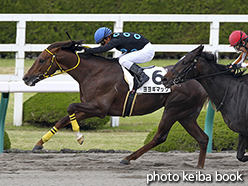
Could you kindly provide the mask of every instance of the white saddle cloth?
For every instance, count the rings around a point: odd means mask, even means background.
[[[144,70],[144,71],[150,78],[144,85],[137,90],[137,93],[170,93],[172,89],[168,88],[164,88],[166,87],[162,84],[161,78],[167,73],[168,69],[164,69],[163,67],[151,67],[153,68],[145,69]],[[124,77],[129,86],[130,91],[132,91],[134,83],[134,78],[126,68],[122,67],[124,73]]]

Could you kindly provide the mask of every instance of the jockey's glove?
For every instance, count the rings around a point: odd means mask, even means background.
[[[63,49],[68,49],[72,51],[72,52],[79,51],[80,51],[86,47],[83,47],[83,46],[73,43],[72,41],[69,46],[61,47]]]
[[[91,47],[85,46],[81,46],[77,48],[79,49],[76,51],[81,51],[81,53],[83,53],[87,50],[84,50]]]
[[[75,50],[78,51],[85,52],[85,47],[80,45],[75,45]]]
[[[235,69],[233,70],[241,68],[241,63],[239,64],[232,64],[226,65],[226,69]]]
[[[237,69],[241,68],[241,63],[237,64],[233,64],[232,66],[232,69]]]

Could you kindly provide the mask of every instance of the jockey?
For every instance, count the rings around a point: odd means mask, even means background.
[[[241,68],[248,68],[248,62],[244,62],[247,57],[248,51],[248,36],[243,31],[237,30],[235,31],[234,31],[230,34],[229,39],[230,46],[235,48],[234,49],[238,52],[242,52],[241,53],[237,59],[232,63],[229,68],[236,68],[234,69]]]
[[[155,53],[154,49],[152,45],[146,38],[139,34],[130,32],[123,32],[125,33],[119,32],[113,33],[109,28],[105,27],[101,27],[96,31],[94,35],[95,43],[99,44],[100,42],[101,46],[100,47],[90,48],[83,48],[83,52],[90,54],[103,53],[115,48],[123,53],[123,54],[119,56],[119,63],[126,68],[132,72],[137,76],[139,81],[138,84],[138,88],[140,87],[150,79],[143,71],[141,67],[135,63],[142,63],[147,62],[153,59]]]

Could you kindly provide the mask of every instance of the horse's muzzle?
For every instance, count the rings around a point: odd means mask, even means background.
[[[44,78],[43,74],[41,77],[41,75],[35,76],[29,77],[31,76],[26,75],[22,78],[24,82],[24,83],[29,86],[35,86],[36,83],[43,79],[44,79]]]
[[[163,85],[167,88],[169,88],[174,84],[170,83],[170,81],[168,81],[168,79],[164,76],[163,75],[162,81]]]

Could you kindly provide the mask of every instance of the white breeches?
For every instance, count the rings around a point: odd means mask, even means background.
[[[155,51],[151,43],[148,43],[140,50],[132,52],[119,56],[119,61],[120,65],[121,65],[127,68],[128,69],[135,63],[142,63],[147,62],[152,60],[155,54]]]

